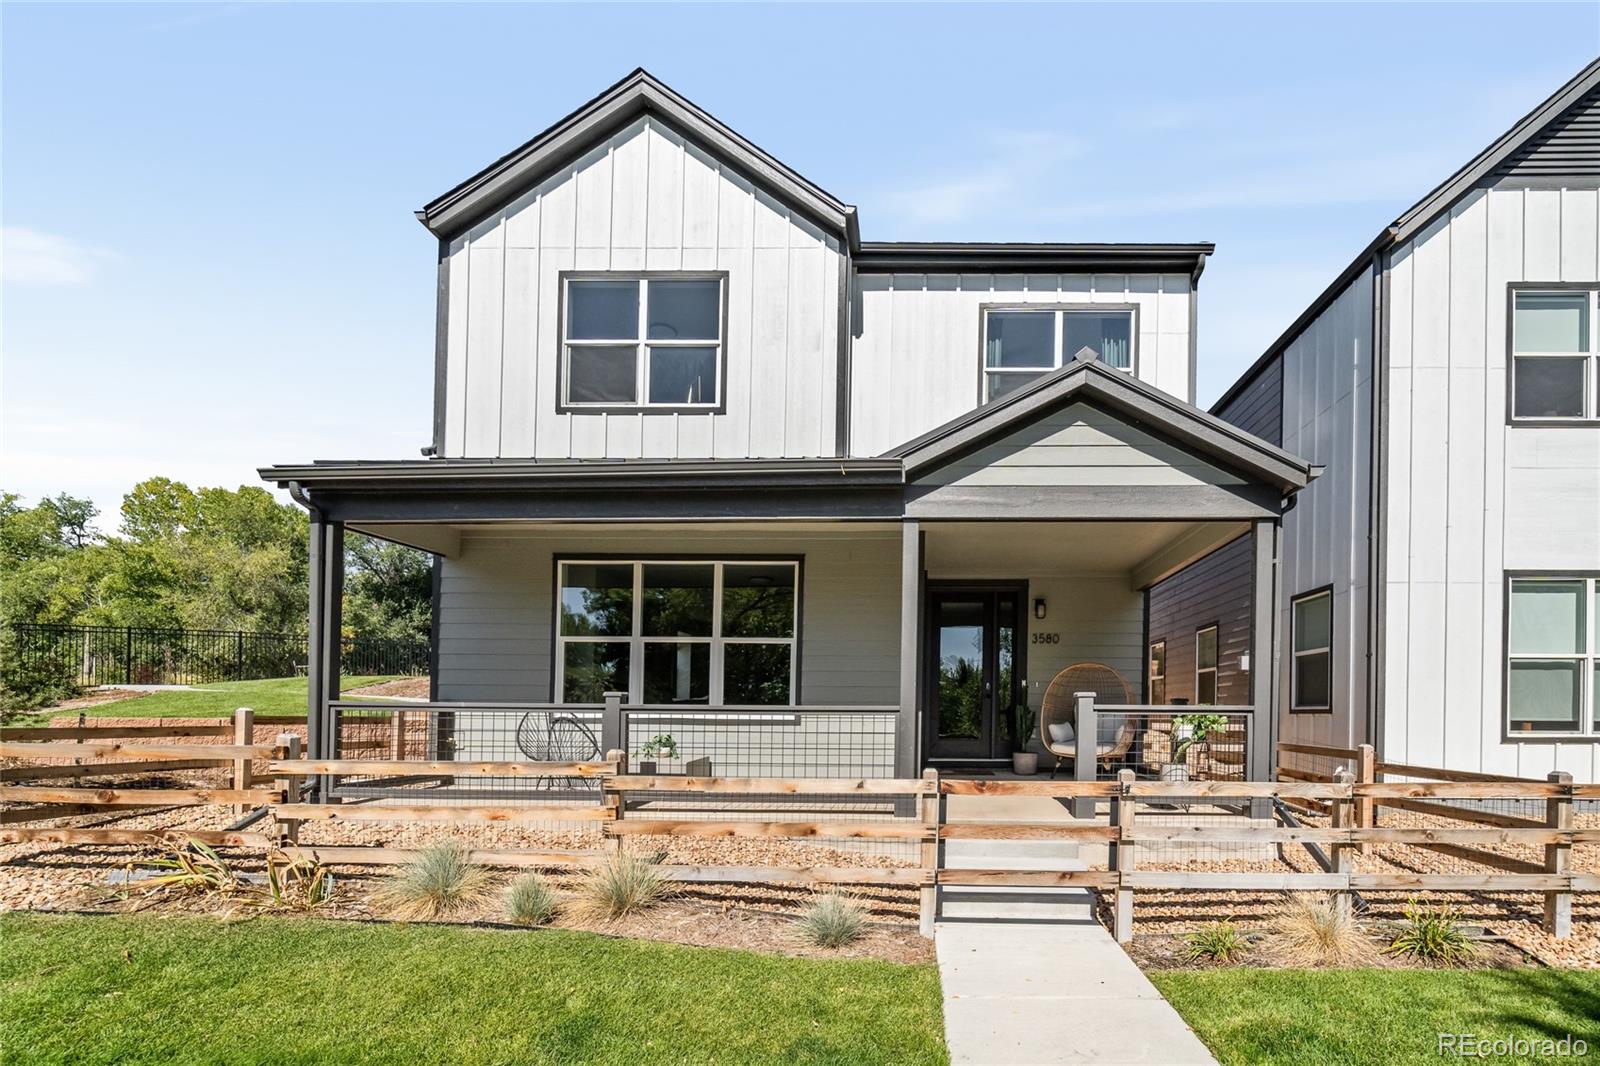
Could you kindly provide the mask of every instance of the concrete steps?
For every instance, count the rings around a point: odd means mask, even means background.
[[[994,886],[940,886],[935,923],[943,922],[1020,922],[1061,924],[1094,923],[1094,896],[1089,890],[1073,887]],[[1074,842],[1051,840],[947,840],[943,864],[947,869],[972,869],[1063,872],[1086,869]]]

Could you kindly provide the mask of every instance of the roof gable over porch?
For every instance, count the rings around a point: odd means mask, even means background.
[[[932,518],[1195,519],[1276,517],[1284,499],[1303,487],[1317,473],[1308,463],[1097,361],[1083,360],[925,434],[889,454],[905,463],[907,516]]]

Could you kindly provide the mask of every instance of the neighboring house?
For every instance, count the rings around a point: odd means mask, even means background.
[[[1212,408],[1213,414],[1328,468],[1285,516],[1280,610],[1282,739],[1343,746],[1371,741],[1389,761],[1537,777],[1563,769],[1580,781],[1600,778],[1600,116],[1599,59],[1382,232]],[[1200,628],[1219,625],[1216,690],[1231,699],[1248,681],[1248,552],[1243,544],[1223,549],[1151,591],[1151,654],[1163,654],[1167,697],[1195,697],[1196,643],[1213,644]]]
[[[592,724],[604,692],[620,691],[637,714],[624,742],[632,749],[658,731],[725,773],[889,774],[1008,760],[1014,711],[1069,664],[1110,664],[1144,700],[1145,589],[1233,541],[1258,609],[1235,621],[1247,637],[1270,646],[1278,528],[1288,501],[1315,473],[1307,462],[1194,406],[1195,292],[1211,244],[935,244],[863,242],[853,210],[640,70],[418,212],[439,243],[434,441],[425,458],[270,467],[261,476],[288,488],[312,512],[313,750],[332,753],[337,686],[326,644],[339,629],[340,547],[345,527],[436,552],[434,699],[437,746],[508,759],[542,750],[526,724],[539,713]],[[1228,683],[1255,775],[1265,775],[1275,686]]]

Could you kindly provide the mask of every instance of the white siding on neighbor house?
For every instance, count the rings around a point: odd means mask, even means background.
[[[1136,367],[1139,378],[1191,403],[1191,284],[1188,275],[866,275],[856,277],[850,392],[850,453],[861,456],[879,455],[981,404],[982,308],[988,305],[1039,303],[1071,305],[1131,304],[1137,307]]]
[[[628,458],[820,456],[836,454],[838,335],[841,252],[837,238],[821,231],[674,132],[647,117],[630,125],[457,241],[448,248],[447,351],[442,454],[451,457]],[[727,271],[725,414],[557,413],[561,273],[571,271]]]
[[[1387,491],[1386,661],[1383,751],[1390,760],[1537,777],[1560,768],[1587,782],[1600,775],[1600,744],[1593,742],[1503,742],[1503,582],[1506,569],[1592,570],[1600,568],[1600,427],[1541,428],[1506,426],[1507,287],[1510,282],[1580,282],[1600,279],[1600,207],[1595,190],[1502,187],[1474,192],[1393,255],[1390,291],[1390,357]]]
[[[1162,440],[1144,430],[1089,404],[1076,403],[1043,417],[981,449],[915,479],[918,484],[964,486],[1176,486],[1244,484],[1243,479]]]
[[[1278,630],[1281,649],[1279,730],[1284,741],[1345,746],[1366,741],[1370,483],[1373,344],[1373,276],[1371,270],[1358,275],[1284,351],[1282,358],[1283,389],[1282,448],[1327,470],[1299,494],[1283,521]],[[1332,713],[1291,714],[1292,660],[1291,598],[1331,584],[1333,619]]]
[[[553,586],[555,558],[618,554],[640,557],[771,555],[803,557],[801,601],[800,702],[806,705],[897,704],[899,696],[900,531],[853,526],[832,531],[664,530],[659,528],[592,532],[563,530],[467,532],[457,557],[443,559],[439,600],[439,699],[544,702],[552,697]]]

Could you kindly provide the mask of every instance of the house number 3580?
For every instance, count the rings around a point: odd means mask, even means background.
[[[1035,632],[1031,634],[1031,643],[1038,645],[1055,645],[1060,643],[1061,637],[1058,632]]]

